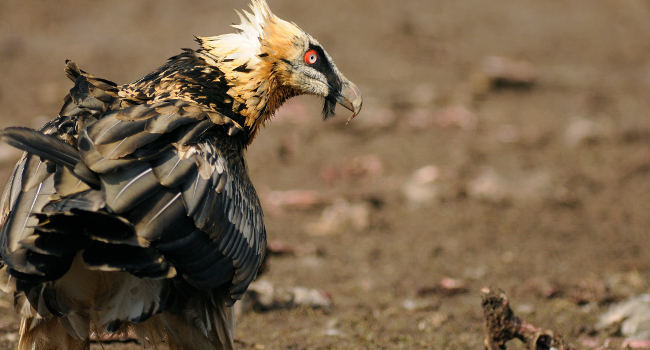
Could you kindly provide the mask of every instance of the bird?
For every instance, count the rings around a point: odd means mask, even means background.
[[[362,98],[359,88],[340,72],[319,41],[295,25],[274,15],[265,0],[252,0],[248,10],[238,11],[240,22],[233,33],[195,38],[199,48],[185,49],[142,78],[122,86],[84,71],[73,61],[66,61],[65,72],[73,84],[57,116],[38,130],[21,127],[7,127],[0,132],[1,140],[24,151],[6,185],[0,201],[0,290],[13,295],[20,322],[18,350],[89,350],[92,336],[135,333],[144,346],[166,344],[172,350],[233,349],[234,305],[255,278],[266,251],[266,232],[261,203],[248,175],[245,153],[258,133],[287,99],[306,93],[323,98],[322,119],[333,116],[337,104],[351,111],[351,120],[361,112]]]

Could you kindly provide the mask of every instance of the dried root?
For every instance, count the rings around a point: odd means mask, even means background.
[[[484,312],[486,331],[484,343],[485,349],[489,350],[506,349],[506,343],[512,339],[517,338],[526,344],[528,349],[535,350],[572,350],[576,349],[566,343],[559,335],[555,335],[551,330],[544,330],[528,323],[515,316],[509,305],[509,301],[507,296],[502,290],[494,290],[490,288],[483,288],[481,292],[482,296],[482,305]]]

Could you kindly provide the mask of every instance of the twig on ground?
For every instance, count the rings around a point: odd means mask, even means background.
[[[482,298],[482,305],[484,313],[486,330],[484,345],[487,350],[501,350],[506,349],[506,343],[512,339],[517,338],[526,344],[528,349],[535,350],[576,350],[566,343],[559,335],[555,335],[551,330],[545,330],[534,326],[522,320],[515,315],[510,307],[508,297],[503,291],[490,288],[484,288],[481,290]]]

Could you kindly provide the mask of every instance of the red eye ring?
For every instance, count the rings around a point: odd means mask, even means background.
[[[318,60],[318,54],[315,49],[314,51],[312,48],[312,50],[308,50],[305,54],[304,59],[305,63],[311,65],[315,64]]]

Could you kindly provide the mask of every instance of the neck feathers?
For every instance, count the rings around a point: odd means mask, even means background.
[[[239,32],[212,37],[195,37],[200,46],[197,51],[188,49],[182,54],[171,58],[169,62],[157,71],[126,87],[125,91],[132,97],[144,95],[148,99],[182,98],[191,100],[230,117],[249,130],[250,141],[254,137],[259,129],[287,99],[297,95],[297,91],[282,83],[289,73],[278,64],[283,58],[297,55],[296,39],[304,33],[296,26],[273,15],[264,0],[253,0],[250,7],[252,12],[238,13],[242,23],[234,26]]]
[[[287,99],[296,95],[295,91],[281,83],[282,79],[281,74],[270,55],[261,53],[250,57],[242,57],[237,59],[220,56],[216,56],[216,50],[200,49],[198,54],[215,66],[223,75],[225,82],[226,93],[232,101],[232,111],[245,117],[244,125],[250,127],[254,133]]]
[[[214,64],[218,58],[201,49],[196,51],[188,50],[181,54],[173,57],[163,66],[156,71],[133,83],[121,87],[120,95],[137,103],[170,99],[181,99],[199,104],[210,110],[221,113],[231,118],[248,130],[250,142],[264,124],[287,99],[297,95],[294,90],[281,84],[278,73],[274,70],[273,65],[262,58],[254,65],[227,60],[223,60],[218,64]]]

